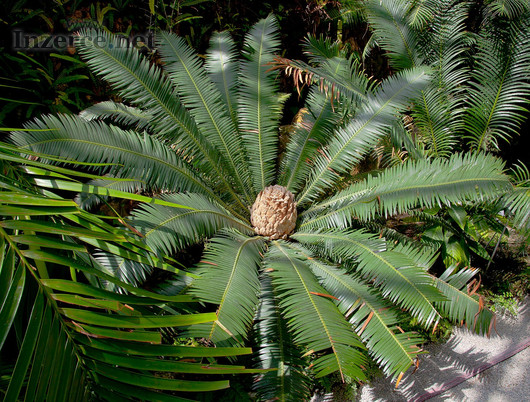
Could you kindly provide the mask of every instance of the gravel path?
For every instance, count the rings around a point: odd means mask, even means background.
[[[428,392],[433,391],[456,378],[469,373],[474,369],[491,361],[496,357],[530,339],[530,300],[529,298],[520,306],[517,318],[497,316],[497,329],[498,335],[494,332],[489,339],[485,337],[477,336],[462,328],[457,328],[446,344],[427,347],[428,353],[422,356],[418,370],[412,375],[412,368],[403,377],[398,390],[386,379],[377,379],[368,386],[364,386],[358,393],[357,402],[388,401],[414,401]],[[433,402],[450,401],[459,402],[464,401],[475,402],[508,402],[530,401],[530,347],[503,361],[447,391],[428,400]]]

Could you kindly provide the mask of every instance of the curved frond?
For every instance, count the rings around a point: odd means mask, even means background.
[[[117,124],[129,126],[133,127],[137,130],[151,129],[151,122],[152,117],[149,112],[144,111],[138,108],[125,105],[121,103],[117,103],[113,101],[103,101],[95,104],[84,110],[79,113],[79,116],[89,121],[92,120],[104,120],[109,119]]]
[[[444,300],[441,294],[436,288],[432,278],[423,267],[419,267],[414,260],[397,250],[389,249],[386,242],[362,231],[329,230],[317,232],[297,232],[291,236],[302,243],[311,246],[321,254],[325,255],[333,261],[340,263],[344,261],[353,261],[357,262],[357,268],[363,277],[374,281],[374,285],[381,288],[383,296],[400,305],[418,318],[421,323],[428,327],[439,319],[440,315],[434,307],[432,302]]]
[[[223,101],[227,106],[231,117],[237,127],[237,102],[239,63],[236,50],[236,45],[228,32],[215,32],[210,41],[210,45],[206,55],[205,68],[210,78],[221,94]]]
[[[280,172],[278,183],[284,186],[291,192],[296,193],[311,168],[310,161],[314,159],[319,149],[323,147],[329,140],[332,136],[333,131],[340,120],[340,114],[333,111],[333,106],[329,97],[325,96],[313,87],[308,96],[306,104],[306,108],[301,111],[302,115],[301,121],[296,124],[294,129],[290,136],[285,155],[281,161]]]
[[[470,280],[475,276],[478,271],[477,269],[464,268],[457,270],[454,266],[450,266],[440,278],[434,278],[437,287],[444,295],[448,300],[435,303],[452,321],[457,322],[463,321],[468,329],[474,332],[481,334],[490,333],[492,325],[495,319],[491,311],[485,308],[483,299],[478,295],[474,293],[480,284],[474,283],[469,284]],[[473,291],[472,287],[476,287]]]
[[[93,393],[110,400],[121,400],[141,397],[150,400],[186,400],[172,393],[165,393],[164,390],[183,392],[202,392],[227,388],[229,384],[227,380],[211,378],[214,374],[256,372],[242,367],[211,364],[211,358],[217,356],[233,356],[252,353],[248,348],[211,348],[167,345],[162,343],[162,328],[186,326],[215,321],[215,314],[177,314],[177,303],[192,301],[189,296],[162,295],[130,285],[86,263],[78,255],[88,255],[84,243],[95,245],[91,240],[97,241],[106,250],[117,248],[133,250],[136,257],[154,261],[157,257],[129,242],[130,233],[110,226],[97,217],[78,209],[73,201],[63,199],[51,191],[31,196],[26,192],[3,192],[0,202],[0,213],[4,216],[0,223],[0,288],[4,291],[4,283],[8,285],[8,293],[0,292],[0,347],[14,347],[9,356],[16,354],[15,363],[6,379],[5,400],[27,399],[88,401]],[[29,321],[18,324],[17,333],[23,341],[3,343],[9,331],[13,331],[11,318],[15,313],[20,300],[9,288],[13,288],[13,283],[24,296],[24,302],[30,309]],[[126,290],[126,295],[108,291],[90,283],[94,278],[112,283]],[[13,219],[9,211],[12,206],[27,212],[20,211],[21,218]],[[172,302],[174,314],[168,314],[160,307]],[[168,378],[160,378],[159,371],[174,373]],[[25,281],[33,281],[33,286],[24,286],[24,273],[28,273]],[[194,358],[195,363],[177,360]],[[209,359],[206,368],[201,359]],[[65,169],[60,168],[64,178]]]
[[[488,2],[486,9],[491,15],[493,17],[506,17],[510,19],[515,19],[522,16],[526,12],[530,10],[530,4],[525,0],[492,0]]]
[[[238,109],[239,127],[242,133],[251,171],[255,194],[272,183],[275,177],[278,137],[278,123],[281,115],[280,102],[277,92],[276,73],[270,70],[274,52],[279,51],[278,26],[275,16],[269,15],[268,17],[259,21],[245,37],[245,52],[246,60],[241,62],[239,81],[239,100]]]
[[[465,137],[473,150],[480,151],[494,149],[498,149],[498,140],[508,140],[513,135],[517,135],[520,125],[524,118],[525,105],[530,97],[530,85],[528,81],[530,66],[530,26],[520,28],[514,26],[510,28],[508,37],[498,37],[498,33],[493,28],[491,32],[485,32],[480,38],[478,43],[479,51],[476,57],[476,62],[471,75],[473,79],[468,90],[467,97],[469,105],[464,116],[465,127],[467,132]]]
[[[418,345],[424,341],[414,333],[401,332],[398,327],[399,319],[391,304],[383,298],[381,294],[354,276],[348,274],[340,268],[323,263],[315,259],[310,259],[309,265],[314,273],[319,279],[322,285],[328,292],[336,297],[339,310],[344,314],[367,348],[374,361],[381,367],[386,374],[394,378],[405,371],[412,365],[419,351]]]
[[[422,58],[418,51],[418,39],[414,31],[409,26],[407,15],[409,7],[407,3],[401,0],[371,0],[366,2],[367,18],[369,23],[373,30],[378,44],[387,51],[391,63],[396,69],[401,70],[418,66],[422,64]]]
[[[513,191],[502,198],[502,203],[507,205],[509,211],[514,215],[513,220],[516,227],[523,230],[530,230],[530,187],[526,186],[516,186]]]
[[[192,283],[190,294],[202,301],[219,305],[216,312],[217,320],[213,323],[190,328],[189,333],[195,336],[207,338],[219,345],[241,345],[246,338],[258,305],[258,294],[260,286],[258,275],[264,241],[263,237],[248,237],[239,233],[227,231],[213,238],[207,243],[205,252],[196,272],[200,276]]]
[[[133,131],[125,131],[100,121],[88,121],[77,116],[66,115],[44,116],[26,125],[27,131],[13,132],[10,139],[23,150],[29,150],[71,161],[73,165],[77,162],[86,162],[100,164],[108,164],[105,170],[113,172],[116,177],[126,177],[140,181],[144,181],[153,188],[175,191],[191,191],[207,194],[212,198],[222,202],[218,197],[174,150],[145,134],[137,133]],[[32,129],[50,130],[52,131],[31,131]]]
[[[310,396],[310,384],[307,374],[303,368],[307,366],[306,359],[302,358],[302,353],[300,349],[295,343],[293,338],[287,327],[286,321],[280,311],[279,301],[268,276],[261,277],[262,287],[259,307],[255,320],[255,327],[259,346],[258,367],[262,369],[277,369],[273,371],[268,371],[257,376],[253,388],[263,400],[271,400],[275,399],[279,401],[296,400],[308,400]]]
[[[175,252],[189,245],[198,243],[213,235],[222,228],[232,227],[247,233],[254,233],[249,224],[234,217],[227,210],[200,194],[182,194],[163,195],[162,199],[182,205],[192,207],[192,209],[183,209],[151,204],[143,204],[137,209],[132,212],[131,225],[142,233],[145,242],[149,247],[166,255],[171,255]]]
[[[429,34],[424,36],[422,47],[426,62],[433,68],[432,78],[429,84],[414,103],[411,115],[414,119],[414,128],[419,131],[420,139],[425,145],[428,155],[445,157],[450,156],[458,142],[460,136],[463,131],[463,116],[465,97],[465,84],[470,80],[468,67],[466,65],[465,54],[470,45],[470,36],[466,29],[465,22],[468,15],[469,4],[463,3],[453,4],[449,3],[437,6],[429,24]]]
[[[469,200],[478,200],[500,196],[511,188],[508,177],[502,173],[504,164],[501,160],[489,155],[481,154],[454,155],[449,159],[420,160],[389,168],[379,175],[355,184],[325,201],[309,208],[306,213],[301,214],[302,218],[300,229],[333,227],[344,228],[349,226],[354,219],[369,220],[379,214],[387,216],[406,211],[411,208],[418,206],[430,207],[444,204],[448,205]]]
[[[218,163],[217,152],[200,131],[196,123],[190,114],[182,104],[174,87],[164,73],[156,66],[151,64],[134,48],[130,46],[126,40],[105,31],[87,29],[80,32],[76,42],[76,47],[93,72],[107,80],[127,100],[132,104],[149,111],[152,117],[151,124],[158,137],[168,140],[172,146],[177,147],[183,155],[193,160],[195,165],[207,174],[215,174],[222,184],[222,188],[226,190],[236,202],[240,199],[235,193],[227,177],[227,173],[222,165]]]
[[[216,163],[225,167],[230,174],[229,178],[233,177],[238,190],[245,194],[247,205],[254,201],[248,192],[248,168],[246,162],[241,139],[237,132],[233,121],[220,93],[207,74],[198,55],[188,46],[184,38],[168,33],[160,32],[158,36],[158,45],[165,63],[165,67],[183,102],[196,122],[200,131],[209,144],[213,145],[220,155],[220,159]],[[244,207],[244,203],[240,204]]]
[[[347,376],[357,379],[366,378],[360,366],[364,363],[365,359],[361,351],[364,347],[331,299],[325,290],[321,287],[309,268],[307,263],[302,256],[280,241],[273,241],[271,246],[265,258],[265,266],[272,278],[272,283],[280,300],[279,304],[284,316],[288,319],[287,323],[294,336],[295,341],[303,345],[308,349],[308,353],[313,353],[318,356],[315,361],[313,367],[318,377],[339,371],[342,377]]]
[[[424,69],[416,69],[399,74],[386,80],[373,95],[369,95],[368,99],[362,106],[352,121],[337,130],[334,137],[316,159],[304,189],[297,198],[298,205],[303,205],[312,201],[339,179],[339,174],[349,171],[376,143],[386,132],[388,126],[392,125],[396,113],[405,108],[409,99],[414,96],[427,84],[428,76]]]

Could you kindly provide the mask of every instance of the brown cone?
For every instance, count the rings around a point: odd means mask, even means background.
[[[277,185],[264,188],[258,195],[251,209],[251,222],[256,233],[263,236],[269,236],[270,239],[286,238],[294,229],[296,224],[297,214],[296,206],[293,194],[284,187]]]

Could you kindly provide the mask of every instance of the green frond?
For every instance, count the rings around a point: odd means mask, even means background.
[[[85,162],[101,164],[110,164],[101,173],[112,172],[115,177],[126,177],[140,181],[144,181],[153,188],[160,189],[169,189],[173,191],[191,191],[206,194],[215,199],[222,202],[194,171],[184,159],[176,154],[174,150],[149,136],[131,131],[126,131],[99,121],[88,121],[75,115],[59,115],[55,116],[44,116],[25,125],[28,131],[13,132],[10,139],[22,150],[29,150],[71,161],[73,165],[77,162]],[[29,131],[33,129],[49,129],[52,131]]]
[[[518,131],[524,118],[525,106],[530,96],[530,85],[527,79],[530,68],[530,27],[524,27],[520,28],[514,25],[509,30],[507,37],[498,37],[498,33],[493,29],[489,32],[483,33],[478,42],[478,52],[475,57],[476,61],[472,73],[472,80],[467,95],[468,106],[464,118],[466,133],[465,137],[472,149],[477,151],[499,149],[498,140],[508,140],[513,135],[518,135]]]
[[[509,211],[514,215],[513,220],[515,226],[520,229],[525,230],[530,230],[530,187],[519,186],[514,188],[513,192],[506,195],[501,201],[507,206]]]
[[[339,174],[347,172],[352,169],[356,162],[360,161],[386,132],[388,126],[392,125],[396,114],[407,106],[408,100],[416,95],[425,85],[428,79],[425,70],[420,68],[400,73],[390,78],[383,83],[374,94],[370,94],[353,119],[343,127],[339,127],[335,134],[326,147],[315,159],[314,165],[308,178],[304,189],[298,196],[297,201],[298,205],[303,205],[313,201],[340,178]]]
[[[367,348],[370,355],[386,374],[394,378],[408,369],[414,362],[419,350],[416,345],[424,342],[417,334],[398,331],[399,319],[391,304],[383,298],[381,294],[356,277],[348,274],[340,268],[323,263],[315,259],[310,259],[309,265],[314,273],[319,279],[323,287],[331,294],[336,297],[339,310],[345,315]]]
[[[249,174],[242,145],[241,139],[237,132],[229,110],[223,100],[221,93],[210,79],[202,65],[202,61],[194,51],[187,44],[184,38],[169,33],[159,32],[158,37],[158,45],[167,71],[182,101],[196,122],[199,129],[204,137],[220,154],[217,164],[225,167],[230,174],[228,178],[234,177],[237,190],[244,193],[247,205],[253,202],[253,198],[248,192],[249,182],[248,184]],[[244,208],[244,202],[239,201]]]
[[[484,305],[484,301],[476,294],[470,292],[471,287],[466,287],[471,279],[475,276],[478,270],[467,268],[458,269],[454,266],[450,266],[440,278],[434,278],[437,287],[444,295],[448,300],[435,303],[441,310],[446,315],[454,322],[464,322],[467,327],[472,331],[481,334],[489,334],[491,330],[491,326],[494,322],[494,315]],[[476,283],[472,283],[472,288],[479,285]]]
[[[416,29],[420,29],[424,28],[428,25],[430,27],[436,13],[439,9],[442,4],[438,1],[434,0],[415,0],[408,3],[411,3],[407,12],[407,20],[410,26]]]
[[[407,3],[401,0],[371,0],[366,2],[367,18],[370,26],[373,30],[378,44],[387,51],[391,64],[398,70],[406,69],[418,66],[422,64],[422,58],[418,51],[418,39],[414,31],[410,28],[407,13],[409,7]]]
[[[439,319],[440,315],[433,306],[433,302],[443,300],[441,293],[437,290],[431,277],[424,268],[417,265],[413,259],[397,250],[389,249],[386,242],[362,231],[329,230],[317,232],[298,232],[290,236],[301,243],[310,246],[319,253],[338,263],[350,261],[356,262],[358,271],[363,277],[374,281],[374,285],[379,287],[384,297],[400,305],[416,317],[424,325],[428,327]]]
[[[144,111],[138,108],[125,105],[121,103],[117,103],[113,101],[105,101],[103,102],[99,102],[80,112],[79,116],[89,121],[92,120],[104,120],[108,119],[113,122],[122,125],[128,126],[141,131],[145,129],[152,130],[151,122],[152,117],[149,112]]]
[[[313,87],[309,93],[305,109],[301,110],[302,117],[301,121],[296,123],[293,131],[290,136],[286,151],[281,163],[278,183],[284,186],[291,192],[296,193],[299,189],[311,168],[311,162],[318,153],[318,149],[323,147],[329,140],[332,136],[333,131],[339,122],[341,117],[339,113],[334,112],[330,98],[324,95]]]
[[[92,71],[106,80],[130,103],[144,110],[148,110],[152,117],[151,124],[158,137],[167,141],[189,159],[193,159],[195,166],[208,175],[214,174],[220,181],[222,188],[236,201],[240,201],[228,180],[226,171],[222,165],[218,163],[218,156],[216,151],[201,132],[188,110],[182,104],[174,87],[163,71],[156,66],[151,64],[134,48],[129,45],[126,40],[113,35],[105,31],[87,29],[81,30],[76,42],[76,47]]]
[[[221,94],[223,101],[227,106],[231,117],[237,127],[237,101],[238,83],[239,67],[238,54],[236,50],[236,45],[228,32],[215,32],[210,41],[210,45],[206,55],[205,68],[210,78]]]
[[[288,244],[274,240],[265,258],[265,267],[272,278],[272,284],[280,300],[279,305],[296,342],[305,346],[309,352],[317,356],[313,366],[317,378],[338,371],[342,377],[346,376],[357,379],[366,378],[360,366],[366,361],[361,352],[364,347],[334,303],[327,297],[328,293],[321,287],[309,268],[303,256],[291,249]]]
[[[492,17],[505,17],[512,20],[522,16],[530,10],[530,4],[525,0],[491,0],[487,2],[486,11],[490,13]]]
[[[256,194],[274,181],[278,145],[278,125],[281,114],[279,99],[277,93],[276,73],[272,71],[270,64],[273,60],[273,54],[279,50],[278,25],[274,16],[270,15],[268,17],[259,21],[245,37],[244,52],[246,59],[240,63],[238,110],[239,127],[241,131],[249,162],[254,188],[254,193]]]
[[[148,189],[147,183],[144,181],[122,178],[124,179],[117,179],[113,180],[111,178],[107,179],[97,179],[89,180],[86,184],[90,186],[96,186],[101,188],[105,188],[117,190],[130,193],[137,193]],[[108,201],[109,196],[91,193],[79,193],[75,199],[76,203],[83,209],[88,210],[102,203]]]
[[[301,357],[303,353],[295,343],[292,335],[288,330],[286,322],[280,311],[279,301],[272,286],[270,277],[264,275],[261,279],[262,287],[260,298],[260,303],[255,320],[255,328],[259,347],[258,358],[258,368],[263,369],[277,369],[273,371],[268,371],[257,376],[253,388],[262,400],[270,400],[275,399],[279,401],[300,400],[308,400],[310,396],[310,385],[308,376],[304,369],[307,365],[307,360]]]
[[[320,63],[317,67],[298,60],[279,59],[276,63],[294,76],[296,86],[300,80],[302,84],[310,85],[312,83],[316,84],[333,100],[338,97],[343,101],[356,106],[360,102],[366,99],[366,94],[372,88],[373,84],[370,80],[364,73],[358,60],[353,57],[348,58],[341,56],[336,56],[326,59],[319,57],[318,59]],[[301,75],[304,74],[305,78]]]
[[[423,35],[421,46],[422,52],[425,56],[425,61],[433,70],[432,78],[427,87],[415,101],[412,110],[413,124],[420,141],[424,144],[428,155],[446,157],[452,154],[463,131],[463,114],[465,102],[465,86],[470,79],[465,57],[470,45],[470,36],[466,29],[465,22],[468,16],[469,4],[463,3],[448,2],[441,5],[439,4],[433,12],[427,35]]]
[[[182,205],[192,207],[192,209],[181,209],[161,205],[143,204],[137,209],[132,212],[131,225],[142,233],[144,242],[154,250],[166,255],[170,255],[186,246],[198,243],[213,235],[221,229],[232,227],[247,233],[253,233],[252,229],[247,222],[242,221],[230,214],[226,209],[202,195],[187,193],[163,195],[160,199]]]
[[[210,162],[214,162],[213,151],[206,143],[189,113],[180,102],[170,81],[165,75],[162,70],[151,64],[134,48],[128,45],[125,39],[113,35],[105,31],[87,29],[80,31],[76,44],[76,48],[92,70],[111,84],[130,103],[150,112],[153,118],[152,123],[159,135],[166,138],[171,138],[175,144],[187,149],[194,155],[210,158]]]
[[[330,38],[321,36],[317,38],[316,36],[308,35],[303,42],[303,47],[304,53],[312,64],[319,65],[323,63],[327,60],[335,57],[344,56],[344,52],[342,50],[342,45],[340,41],[332,41]]]
[[[219,305],[216,314],[218,319],[212,323],[190,328],[189,333],[197,337],[203,337],[211,340],[218,345],[241,345],[246,338],[258,305],[258,296],[260,285],[257,272],[261,262],[261,255],[264,245],[264,239],[260,237],[249,237],[236,232],[225,231],[213,238],[207,243],[205,252],[196,272],[200,276],[191,285],[190,294],[202,301]]]
[[[501,160],[489,155],[481,154],[454,155],[448,159],[419,160],[390,168],[379,175],[355,184],[323,202],[315,205],[302,214],[301,229],[334,227],[347,228],[354,219],[369,220],[378,215],[388,216],[409,210],[414,207],[431,207],[445,204],[449,205],[470,200],[479,200],[497,197],[510,190],[511,186],[507,176],[502,173],[504,164]]]

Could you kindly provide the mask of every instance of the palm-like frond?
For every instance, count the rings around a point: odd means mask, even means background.
[[[240,85],[238,111],[239,123],[248,157],[254,186],[255,194],[272,183],[275,177],[275,169],[278,137],[277,126],[281,113],[279,100],[275,81],[276,73],[270,70],[270,64],[273,59],[273,53],[277,51],[280,44],[277,33],[278,27],[275,18],[271,15],[254,26],[245,38],[246,60],[241,62],[239,79]]]
[[[527,1],[523,0],[493,0],[487,3],[487,11],[494,17],[500,16],[501,17],[506,17],[510,19],[515,19],[530,10],[530,5]]]
[[[387,51],[391,63],[396,69],[401,70],[418,66],[422,64],[422,57],[419,53],[417,47],[418,39],[414,31],[408,25],[409,22],[407,17],[408,7],[407,2],[399,0],[387,0],[383,1],[375,0],[370,0],[365,4],[368,22],[374,29],[377,42],[381,47]]]
[[[511,185],[507,177],[502,173],[503,162],[491,156],[482,154],[466,155],[455,154],[449,159],[422,160],[408,163],[388,169],[378,176],[369,178],[353,185],[349,188],[326,200],[309,208],[302,216],[301,229],[333,227],[343,228],[348,227],[355,218],[368,220],[379,214],[387,216],[406,211],[416,206],[431,207],[437,205],[458,203],[470,199],[496,197],[511,189]]]
[[[205,253],[196,273],[201,276],[193,282],[190,293],[203,301],[219,305],[216,314],[218,319],[213,323],[199,326],[191,329],[191,334],[209,339],[220,345],[227,344],[242,345],[254,316],[258,298],[259,287],[258,270],[261,260],[260,252],[263,248],[264,239],[260,237],[249,237],[236,232],[226,232],[215,237],[207,244]]]
[[[163,196],[161,200],[190,207],[190,209],[173,208],[169,206],[144,204],[133,212],[131,220],[132,225],[142,233],[145,243],[155,250],[167,255],[171,255],[176,251],[193,244],[200,242],[213,235],[222,228],[231,227],[241,230],[247,233],[252,233],[252,228],[246,223],[236,218],[221,206],[211,201],[207,198],[199,194],[188,194],[181,193]]]
[[[308,353],[314,353],[318,356],[314,363],[314,369],[318,377],[337,371],[343,376],[359,379],[366,377],[359,366],[365,361],[361,351],[364,347],[325,290],[319,285],[302,256],[296,253],[281,241],[274,241],[265,258],[265,268],[269,270],[273,285],[281,299],[279,304],[284,316],[288,319],[288,326],[294,334],[294,339],[299,343],[306,346]],[[300,310],[307,313],[300,315]]]
[[[110,119],[113,122],[134,128],[137,130],[151,129],[151,125],[150,121],[152,117],[149,113],[140,109],[111,101],[103,101],[105,102],[100,102],[80,112],[79,116],[89,121],[97,119],[102,120]]]
[[[354,119],[342,128],[339,128],[326,148],[322,150],[322,154],[317,157],[304,189],[297,198],[298,205],[303,205],[312,201],[328,188],[339,178],[339,174],[349,171],[375,144],[382,136],[387,126],[391,125],[397,112],[404,109],[409,99],[417,94],[426,83],[428,76],[423,69],[404,72],[389,79],[382,84],[374,94],[369,96],[367,101],[363,104]]]
[[[433,71],[432,78],[429,84],[413,104],[412,115],[414,119],[414,128],[420,131],[420,141],[424,142],[429,155],[447,157],[453,152],[458,142],[459,135],[463,130],[463,111],[465,99],[464,94],[465,84],[470,80],[469,71],[465,64],[465,53],[468,49],[470,40],[464,24],[467,17],[468,4],[448,2],[445,6],[436,8],[429,23],[429,35],[423,35],[422,41],[417,44],[422,48],[426,63],[432,67]]]
[[[383,296],[402,306],[419,319],[425,326],[429,326],[441,317],[432,304],[433,302],[443,300],[441,293],[435,288],[433,280],[423,267],[419,267],[414,260],[398,250],[389,249],[386,242],[362,231],[329,230],[320,232],[298,232],[292,236],[300,242],[313,247],[319,254],[323,254],[333,261],[340,263],[344,261],[356,261],[358,270],[364,278],[373,280],[375,285],[381,288]]]
[[[479,51],[476,56],[476,61],[472,74],[473,79],[467,95],[469,105],[464,116],[465,127],[467,132],[466,138],[471,148],[478,151],[498,148],[498,139],[507,140],[517,132],[523,119],[524,106],[530,96],[530,85],[527,80],[530,63],[530,27],[526,25],[520,27],[515,23],[508,31],[508,37],[499,37],[499,33],[494,29],[481,35],[478,44]]]
[[[127,100],[133,104],[145,110],[149,110],[152,117],[152,124],[158,136],[167,140],[174,146],[178,147],[185,156],[193,159],[195,164],[201,167],[204,172],[209,173],[214,172],[224,189],[239,203],[239,199],[228,180],[226,173],[222,165],[218,163],[218,156],[213,146],[209,144],[189,112],[181,103],[177,93],[171,82],[159,68],[151,64],[124,40],[105,32],[88,29],[80,31],[76,44],[82,57],[86,58],[89,66],[95,73],[105,78]]]
[[[475,293],[480,283],[473,283],[474,290],[468,283],[476,274],[478,270],[474,269],[465,268],[457,270],[455,266],[451,266],[438,278],[434,278],[437,287],[448,300],[437,303],[441,310],[453,321],[463,320],[468,328],[477,333],[489,333],[494,322],[493,314],[484,306],[484,301]]]
[[[210,46],[208,50],[205,64],[205,68],[210,78],[221,94],[224,102],[228,109],[234,123],[237,127],[237,99],[238,83],[239,63],[235,44],[228,32],[215,32],[210,41]]]
[[[329,97],[325,96],[313,88],[308,96],[307,103],[300,122],[296,123],[294,130],[290,135],[290,138],[285,155],[281,162],[280,173],[278,182],[292,192],[297,192],[299,189],[311,168],[310,162],[315,158],[319,148],[323,147],[331,137],[333,131],[340,120],[340,114],[334,113],[333,106]]]
[[[259,376],[254,385],[254,389],[263,400],[270,400],[275,398],[280,401],[294,400],[307,400],[310,396],[310,386],[307,374],[303,369],[307,364],[307,360],[301,357],[303,353],[294,341],[293,337],[287,327],[286,320],[282,317],[278,298],[272,286],[270,277],[264,274],[261,280],[262,285],[259,308],[256,315],[255,324],[258,343],[260,348],[258,353],[258,367],[262,369],[278,369],[273,371],[268,371]]]
[[[219,165],[225,165],[229,174],[234,177],[237,189],[246,195],[246,203],[250,204],[252,200],[248,191],[248,169],[243,151],[242,142],[236,130],[235,125],[219,91],[209,78],[198,56],[187,44],[184,39],[173,34],[160,32],[158,44],[162,54],[162,58],[166,64],[165,67],[183,102],[196,122],[199,130],[206,140],[218,150],[220,155]]]
[[[104,164],[102,173],[109,171],[113,172],[115,176],[124,176],[148,183],[152,188],[159,189],[187,190],[207,194],[214,199],[219,199],[182,157],[178,157],[174,150],[146,134],[142,134],[131,131],[126,131],[99,121],[87,121],[77,116],[60,115],[56,116],[46,116],[27,124],[26,128],[30,130],[38,129],[44,131],[13,132],[10,139],[22,149],[33,151],[74,162],[81,162],[97,164]]]
[[[323,263],[315,259],[310,259],[309,265],[314,273],[319,279],[322,285],[327,291],[338,299],[338,308],[346,316],[361,339],[365,344],[370,354],[387,375],[395,377],[408,369],[419,351],[417,345],[423,340],[413,333],[401,332],[398,327],[400,320],[390,304],[383,298],[381,294],[357,278],[337,267]]]
[[[321,63],[317,66],[313,66],[298,60],[293,60],[277,57],[275,63],[275,68],[283,68],[288,75],[293,75],[295,86],[299,89],[305,85],[310,85],[316,82],[324,92],[329,95],[331,99],[342,97],[343,100],[355,105],[361,101],[366,99],[366,95],[372,84],[362,71],[360,64],[354,57],[347,58],[337,56],[327,59],[318,54],[310,56]],[[309,45],[308,52],[313,50]]]

